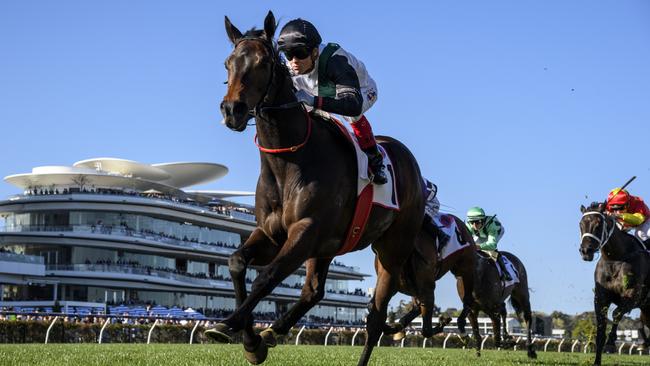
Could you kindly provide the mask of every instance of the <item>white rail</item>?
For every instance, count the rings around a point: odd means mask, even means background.
[[[305,328],[304,324],[298,333],[296,337],[295,345],[299,345],[299,341],[300,337],[303,332]]]
[[[197,321],[191,332],[189,343],[189,344],[193,344],[194,335],[196,330],[201,322],[199,321]]]
[[[561,347],[565,340],[563,337],[558,345],[558,352],[561,352]]]
[[[361,329],[362,328],[357,328],[357,329],[354,334],[352,338],[351,345],[354,346],[355,344],[355,340],[357,336]]]
[[[152,333],[159,321],[159,319],[156,319],[149,331],[148,334],[147,340],[147,344],[150,344]]]
[[[550,343],[552,339],[553,338],[549,338],[545,343],[544,348],[544,352],[547,352],[547,348]]]
[[[580,342],[579,340],[575,340],[571,347],[571,353],[573,353],[575,349],[575,346]]]
[[[46,333],[45,342],[43,343],[47,344],[49,340],[49,336],[50,332],[53,327],[55,323],[59,318],[57,315],[53,320],[49,327],[48,328]]]
[[[328,344],[328,339],[333,330],[333,326],[332,328],[331,326],[325,337],[324,346],[327,346]]]
[[[101,344],[102,342],[103,337],[103,333],[105,329],[110,322],[111,318],[106,318],[106,319],[101,329],[99,334],[98,343]]]

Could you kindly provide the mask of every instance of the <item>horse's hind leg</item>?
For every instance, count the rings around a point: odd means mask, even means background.
[[[624,311],[621,307],[616,307],[613,312],[612,317],[612,324],[611,329],[608,335],[604,350],[607,353],[616,353],[616,347],[615,342],[617,338],[617,331],[618,325],[624,315],[628,311]]]
[[[534,344],[532,342],[532,316],[527,281],[523,275],[520,282],[516,285],[511,295],[511,303],[519,318],[523,318],[526,324],[527,332],[527,340],[526,344],[527,348],[527,354],[529,358],[537,358]],[[525,271],[519,271],[519,273],[525,273]]]
[[[388,335],[393,334],[393,338],[395,341],[399,341],[405,337],[405,329],[421,312],[417,301],[414,297],[410,304],[410,310],[404,315],[399,319],[398,323],[390,324],[385,324],[383,332]]]
[[[293,305],[289,311],[276,320],[270,328],[261,333],[268,346],[272,347],[276,345],[275,333],[283,335],[287,334],[292,327],[311,309],[325,296],[325,285],[329,268],[332,258],[311,258],[306,263],[306,276],[299,301]]]
[[[390,300],[397,290],[396,283],[397,279],[383,267],[379,258],[376,258],[375,263],[377,270],[377,282],[374,294],[369,304],[369,313],[367,317],[367,336],[363,351],[357,365],[364,366],[368,364],[372,351],[379,340],[383,330],[387,315],[386,311]]]
[[[496,349],[500,349],[502,345],[501,344],[501,321],[500,312],[496,312],[492,314],[490,314],[490,319],[492,320],[492,324],[494,341],[494,345]]]
[[[468,313],[469,318],[472,328],[472,332],[473,332],[476,350],[476,354],[479,358],[481,355],[481,344],[482,338],[480,334],[478,319],[478,311],[470,310]]]
[[[505,302],[501,305],[500,313],[502,325],[502,339],[503,347],[509,347],[511,344],[512,337],[510,336],[508,332],[507,321],[507,310]]]

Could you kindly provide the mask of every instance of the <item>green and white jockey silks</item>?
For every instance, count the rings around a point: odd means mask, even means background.
[[[488,251],[493,251],[497,250],[497,244],[503,236],[505,232],[505,228],[503,226],[495,216],[493,216],[484,218],[485,222],[479,231],[475,231],[469,221],[466,221],[466,225],[473,237],[475,242],[480,248],[481,250]]]

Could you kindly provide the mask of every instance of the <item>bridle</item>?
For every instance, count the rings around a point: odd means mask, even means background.
[[[261,146],[257,141],[257,133],[254,138],[254,142],[260,151],[273,154],[291,152],[295,152],[306,145],[311,135],[312,127],[312,121],[311,117],[301,102],[296,101],[278,105],[265,105],[272,89],[276,78],[276,74],[278,55],[277,51],[271,42],[268,42],[263,39],[258,37],[249,36],[241,38],[235,45],[235,49],[242,42],[247,40],[260,42],[267,50],[271,57],[271,74],[268,80],[266,88],[264,93],[257,104],[249,111],[250,118],[259,118],[266,120],[262,115],[264,111],[275,110],[283,110],[300,107],[303,111],[307,120],[307,131],[306,136],[303,142],[299,144],[284,148],[266,148]]]
[[[606,215],[600,212],[594,211],[591,211],[583,213],[583,217],[590,215],[597,215],[601,217],[603,223],[601,227],[601,232],[600,237],[588,232],[582,234],[581,241],[586,237],[592,238],[598,242],[598,247],[595,251],[600,251],[602,248],[608,241],[611,237],[616,226],[615,221],[612,225],[610,229],[608,229],[608,221]]]

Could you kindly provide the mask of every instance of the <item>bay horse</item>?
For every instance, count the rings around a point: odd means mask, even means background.
[[[601,253],[594,275],[595,282],[594,303],[596,322],[596,354],[594,365],[601,365],[602,351],[614,352],[618,324],[624,315],[634,309],[640,308],[642,325],[639,332],[644,342],[643,347],[650,347],[650,342],[643,326],[650,326],[650,255],[641,242],[634,237],[621,230],[614,217],[606,213],[604,203],[593,203],[587,208],[581,206],[582,217],[580,221],[581,241],[579,250],[583,261],[592,261],[596,252]],[[615,304],[612,326],[606,341],[605,336],[607,324],[607,315],[611,304]]]
[[[331,128],[331,122],[312,116],[296,101],[292,80],[287,68],[280,58],[273,39],[277,24],[270,11],[264,21],[263,31],[253,29],[243,34],[225,17],[226,34],[235,47],[224,63],[228,72],[227,91],[220,106],[227,127],[238,132],[244,131],[251,116],[256,117],[256,142],[260,151],[261,170],[256,189],[255,208],[257,227],[246,241],[228,259],[236,297],[236,311],[205,334],[218,341],[227,342],[235,332],[243,331],[244,355],[251,364],[263,363],[268,354],[267,345],[275,344],[275,334],[287,334],[292,326],[323,298],[329,265],[342,248],[348,227],[352,219],[357,199],[357,164],[351,144]],[[419,167],[411,152],[401,143],[393,138],[377,136],[378,140],[393,162],[400,211],[374,206],[371,210],[367,226],[354,250],[361,250],[371,245],[377,257],[377,283],[368,307],[367,326],[368,336],[358,365],[366,365],[385,325],[388,302],[397,290],[397,282],[402,267],[413,251],[416,236],[424,214],[424,199],[420,184],[422,180]],[[306,263],[306,276],[300,299],[267,330],[260,336],[254,332],[252,312],[256,305],[297,268]],[[262,266],[247,295],[245,278],[246,268],[251,265]]]
[[[471,295],[474,284],[474,270],[476,263],[474,240],[462,220],[455,216],[447,214],[448,219],[454,220],[456,224],[456,235],[459,243],[463,244],[468,243],[465,247],[442,260],[438,248],[439,242],[430,230],[426,230],[424,225],[417,235],[415,250],[402,270],[398,291],[412,297],[410,310],[395,324],[388,325],[384,332],[386,334],[394,334],[393,338],[400,341],[405,335],[404,329],[418,316],[422,316],[422,334],[426,339],[442,331],[446,323],[440,323],[436,328],[432,328],[432,315],[434,306],[436,281],[443,277],[446,273],[451,272],[463,287],[468,290],[465,298],[460,298],[466,306],[470,307],[473,300]]]
[[[464,306],[457,320],[458,328],[461,334],[465,334],[465,318],[469,315],[472,330],[478,350],[480,350],[481,336],[480,336],[477,316],[481,310],[491,319],[492,323],[495,348],[500,348],[502,344],[502,332],[501,325],[503,325],[503,334],[506,339],[508,338],[506,319],[507,313],[505,302],[508,298],[520,321],[523,320],[525,324],[527,337],[526,344],[528,357],[534,360],[537,356],[532,339],[532,315],[526,269],[521,260],[512,253],[500,251],[500,255],[504,256],[511,262],[518,274],[519,282],[506,286],[502,281],[501,276],[493,260],[486,254],[478,250],[475,254],[477,258],[475,270],[475,281],[472,295],[474,301],[470,307]],[[459,285],[459,295],[462,299],[467,292]],[[476,351],[479,356],[481,351]]]

